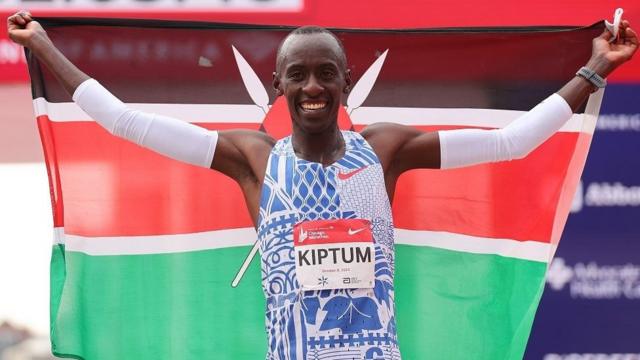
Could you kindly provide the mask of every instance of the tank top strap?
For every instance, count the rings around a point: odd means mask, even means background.
[[[351,169],[363,167],[375,164],[379,164],[379,160],[372,148],[362,135],[356,132],[350,131],[344,131],[342,132],[346,147],[345,155],[335,163],[341,168],[346,169]]]

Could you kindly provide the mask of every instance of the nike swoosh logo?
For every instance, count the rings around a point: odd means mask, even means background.
[[[362,171],[366,168],[366,166],[352,171],[350,172],[338,172],[338,178],[341,180],[346,180],[350,178],[358,173]]]
[[[352,230],[350,227],[348,230],[348,235],[354,235],[364,230],[366,229],[364,228],[359,228],[361,229]]]

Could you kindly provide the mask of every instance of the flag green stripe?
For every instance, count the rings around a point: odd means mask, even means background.
[[[260,284],[259,261],[253,262],[240,285],[233,290],[229,284],[250,247],[238,247],[185,253],[149,255],[111,256],[91,256],[76,252],[66,252],[66,279],[52,336],[53,352],[59,356],[75,355],[87,359],[263,359],[266,353],[266,337],[264,329],[264,299]],[[54,247],[54,257],[58,256],[58,250]]]
[[[230,283],[250,247],[242,247],[169,254],[110,256],[92,256],[76,252],[64,253],[62,244],[53,248],[52,267],[52,311],[56,319],[52,332],[53,350],[58,355],[72,354],[87,359],[175,359],[180,358],[261,359],[265,356],[267,344],[264,328],[264,297],[261,291],[259,261],[254,261],[238,288],[232,290]],[[522,357],[542,288],[546,264],[492,255],[465,253],[428,247],[396,245],[396,298],[399,338],[403,357],[407,359],[468,359],[472,353],[474,359],[518,359]]]
[[[65,260],[65,248],[63,244],[55,244],[52,250],[52,254],[50,262],[50,324],[52,334],[54,330],[54,323],[59,307],[66,275]]]
[[[399,342],[403,357],[410,359],[521,359],[524,352],[535,313],[544,286],[545,263],[516,259],[493,255],[465,253],[428,247],[396,245],[396,259],[395,296],[397,309]]]

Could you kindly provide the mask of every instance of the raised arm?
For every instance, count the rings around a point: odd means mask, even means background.
[[[38,22],[27,12],[18,12],[7,19],[9,37],[15,42],[30,49],[39,60],[47,66],[80,107],[108,131],[117,136],[122,137],[159,153],[177,160],[199,166],[216,169],[236,180],[251,197],[262,182],[260,178],[264,172],[269,151],[274,141],[267,135],[256,131],[236,130],[216,132],[183,121],[155,114],[146,113],[131,109],[96,81],[80,70],[57,49]]]
[[[76,88],[82,83],[91,78],[80,70],[63,55],[53,44],[42,27],[38,22],[34,21],[30,13],[21,11],[7,18],[8,35],[14,42],[27,48],[43,63],[50,69],[69,94],[73,94]]]
[[[364,130],[363,134],[376,150],[385,168],[387,179],[393,182],[402,172],[417,168],[453,168],[491,162],[504,161],[523,158],[562,127],[572,114],[597,87],[583,76],[575,76],[555,94],[504,128],[493,130],[467,129],[425,133],[409,127],[391,124],[376,124]],[[593,40],[592,56],[585,66],[604,79],[619,66],[630,59],[638,48],[638,37],[627,21],[623,20],[620,24],[619,37],[611,43],[612,34],[606,30],[598,37]]]

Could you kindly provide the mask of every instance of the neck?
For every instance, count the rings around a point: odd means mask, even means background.
[[[320,163],[324,166],[330,165],[341,158],[345,152],[345,144],[340,131],[337,125],[326,130],[320,133],[314,133],[312,134],[305,132],[294,125],[292,137],[292,145],[296,156],[308,161]]]

